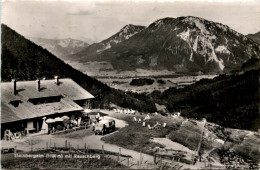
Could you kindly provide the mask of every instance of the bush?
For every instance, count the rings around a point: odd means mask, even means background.
[[[138,86],[151,85],[155,82],[154,81],[153,79],[142,78],[140,79],[133,79],[130,83],[130,85],[134,86]]]
[[[166,84],[166,82],[164,80],[160,79],[156,81],[158,82],[156,83],[162,84]]]

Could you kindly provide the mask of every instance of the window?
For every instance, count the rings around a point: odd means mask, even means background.
[[[14,100],[16,101],[11,101],[9,102],[12,106],[17,107],[18,107],[20,103],[24,103],[20,100]]]
[[[51,97],[47,97],[37,98],[29,99],[28,101],[35,105],[50,103],[60,102],[60,101],[62,97],[63,96],[49,96]]]

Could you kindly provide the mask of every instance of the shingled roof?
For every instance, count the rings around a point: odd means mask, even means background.
[[[59,79],[59,85],[55,84],[55,80],[40,80],[40,91],[37,90],[35,81],[24,81],[16,83],[16,90],[18,94],[14,95],[14,82],[7,82],[1,83],[1,123],[13,122],[14,121],[44,116],[58,113],[62,113],[74,111],[81,111],[84,109],[73,101],[84,100],[94,98],[94,96],[92,95],[72,80],[70,79]],[[61,99],[57,102],[46,103],[38,104],[34,104],[29,101],[35,99],[41,99],[47,97],[58,97]],[[13,106],[12,102],[18,103],[18,106]]]

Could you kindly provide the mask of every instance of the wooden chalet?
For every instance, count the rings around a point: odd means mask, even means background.
[[[12,82],[5,82],[1,83],[1,136],[3,137],[4,132],[7,128],[12,132],[19,132],[24,131],[29,132],[37,132],[41,131],[45,120],[49,118],[53,118],[65,116],[65,115],[72,119],[76,116],[80,114],[85,110],[82,108],[89,104],[90,99],[95,97],[92,95],[72,80],[68,78],[64,79],[60,79],[56,76],[54,80],[47,80],[25,81],[17,82],[16,80],[12,80]]]

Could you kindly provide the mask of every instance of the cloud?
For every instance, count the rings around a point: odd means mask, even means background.
[[[93,13],[94,12],[80,10],[79,12],[72,12],[66,14],[68,15],[92,15]]]

